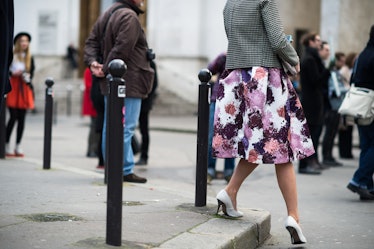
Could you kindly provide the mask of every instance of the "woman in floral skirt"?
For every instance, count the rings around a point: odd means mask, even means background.
[[[212,142],[213,156],[220,158],[227,158],[238,157],[240,160],[228,185],[218,193],[217,198],[219,206],[228,217],[240,217],[244,214],[237,210],[237,194],[241,185],[247,176],[260,164],[275,164],[278,183],[286,203],[288,215],[285,222],[285,226],[290,233],[292,244],[306,243],[306,239],[303,234],[299,225],[299,219],[295,171],[293,167],[292,161],[312,155],[314,151],[307,124],[300,102],[289,78],[281,64],[287,63],[299,71],[299,58],[283,31],[277,7],[275,1],[269,0],[256,0],[252,1],[236,0],[228,0],[224,10],[224,21],[228,42],[227,59],[226,63],[227,75],[220,83],[217,96],[214,126],[215,131]]]

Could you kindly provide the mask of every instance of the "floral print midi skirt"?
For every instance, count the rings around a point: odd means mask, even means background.
[[[249,163],[262,164],[281,164],[308,157],[314,153],[313,145],[305,116],[299,99],[288,77],[281,69],[275,68],[253,67],[248,69],[237,69],[227,73],[227,77],[219,81],[214,120],[214,134],[212,144],[212,152],[214,157],[221,158],[245,158]]]

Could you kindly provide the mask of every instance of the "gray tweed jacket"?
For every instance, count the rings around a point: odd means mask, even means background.
[[[228,0],[224,9],[224,21],[226,33],[228,40],[228,45],[226,67],[228,69],[246,68],[256,66],[282,68],[280,60],[281,59],[294,66],[299,62],[298,55],[292,46],[287,40],[283,30],[276,2],[273,0]]]

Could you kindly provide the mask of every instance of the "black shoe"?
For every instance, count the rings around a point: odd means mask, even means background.
[[[321,172],[317,167],[317,165],[315,166],[308,166],[303,168],[299,168],[299,173],[302,174],[318,175],[322,173]]]
[[[97,153],[95,152],[87,152],[86,156],[90,158],[93,158],[97,157]]]
[[[139,161],[135,163],[135,165],[139,165],[142,166],[147,165],[147,159],[143,158],[141,158],[138,160]]]
[[[324,159],[322,163],[327,166],[335,167],[339,167],[344,165],[343,164],[339,162],[338,162],[333,158],[327,158],[325,159]]]
[[[329,166],[321,164],[318,160],[317,158],[313,157],[314,158],[309,158],[307,163],[306,166],[307,167],[309,166],[320,171],[324,170],[329,168]]]
[[[360,195],[360,200],[363,201],[370,201],[374,200],[374,199],[361,196]],[[374,195],[373,196],[374,198]]]
[[[147,181],[147,179],[142,177],[140,177],[134,174],[131,174],[123,176],[123,181],[126,182],[142,183],[146,183]]]
[[[348,189],[355,193],[359,194],[361,200],[374,200],[374,194],[373,194],[366,189],[359,187],[356,186],[350,183],[347,186]]]
[[[212,175],[208,174],[207,175],[207,183],[209,186],[214,178]]]
[[[354,159],[354,156],[352,155],[340,155],[340,158],[345,159]]]
[[[330,168],[331,167],[325,164],[321,164],[318,162],[317,161],[316,169],[321,170],[319,171],[325,170]]]

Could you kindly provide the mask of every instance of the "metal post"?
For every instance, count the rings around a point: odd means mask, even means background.
[[[51,153],[52,125],[53,103],[53,91],[52,87],[54,83],[53,79],[49,78],[45,81],[46,86],[47,86],[46,90],[45,99],[45,112],[44,133],[44,141],[43,162],[43,169],[50,169],[51,159]]]
[[[67,98],[66,100],[67,116],[71,116],[72,108],[72,88],[73,88],[71,84],[68,84],[67,87]]]
[[[84,84],[81,84],[79,88],[80,90],[80,108],[81,106],[80,116],[83,117],[83,104],[84,94],[85,88],[86,88]]]
[[[55,124],[57,124],[58,110],[58,102],[56,99],[53,104],[54,108],[53,109],[53,124],[57,125]]]
[[[208,69],[204,69],[200,71],[198,76],[201,83],[199,86],[198,114],[197,142],[197,154],[196,177],[195,202],[195,206],[198,207],[206,206],[207,188],[207,175],[208,153],[208,143],[209,121],[209,104],[208,100],[209,86],[208,82],[210,81],[211,77],[211,73]]]
[[[0,104],[0,143],[0,159],[4,159],[6,155],[5,149],[6,137],[5,139],[6,133],[6,96],[5,94],[2,104]]]
[[[108,161],[105,159],[109,157],[109,141],[108,130],[108,126],[105,127],[107,127],[105,133],[106,131],[105,142],[105,151],[102,151],[102,153],[105,153],[104,162],[104,184],[107,184],[108,182]],[[106,119],[106,124],[108,124],[108,112],[109,114],[110,105],[108,104],[109,98],[109,92],[106,99],[106,100],[104,116],[104,122]],[[106,81],[107,88],[110,89],[110,84],[113,80],[113,79],[112,75],[108,74],[106,77],[107,80]]]
[[[126,73],[126,65],[122,60],[116,59],[109,62],[109,72],[112,77],[109,78],[109,94],[107,104],[107,115],[106,132],[108,139],[106,145],[108,151],[106,159],[108,167],[107,168],[108,179],[107,190],[107,218],[106,243],[113,246],[121,246],[122,220],[122,199],[123,177],[123,171],[122,167],[123,163],[123,154],[124,142],[123,138],[124,124],[124,114],[125,82],[121,77]]]

